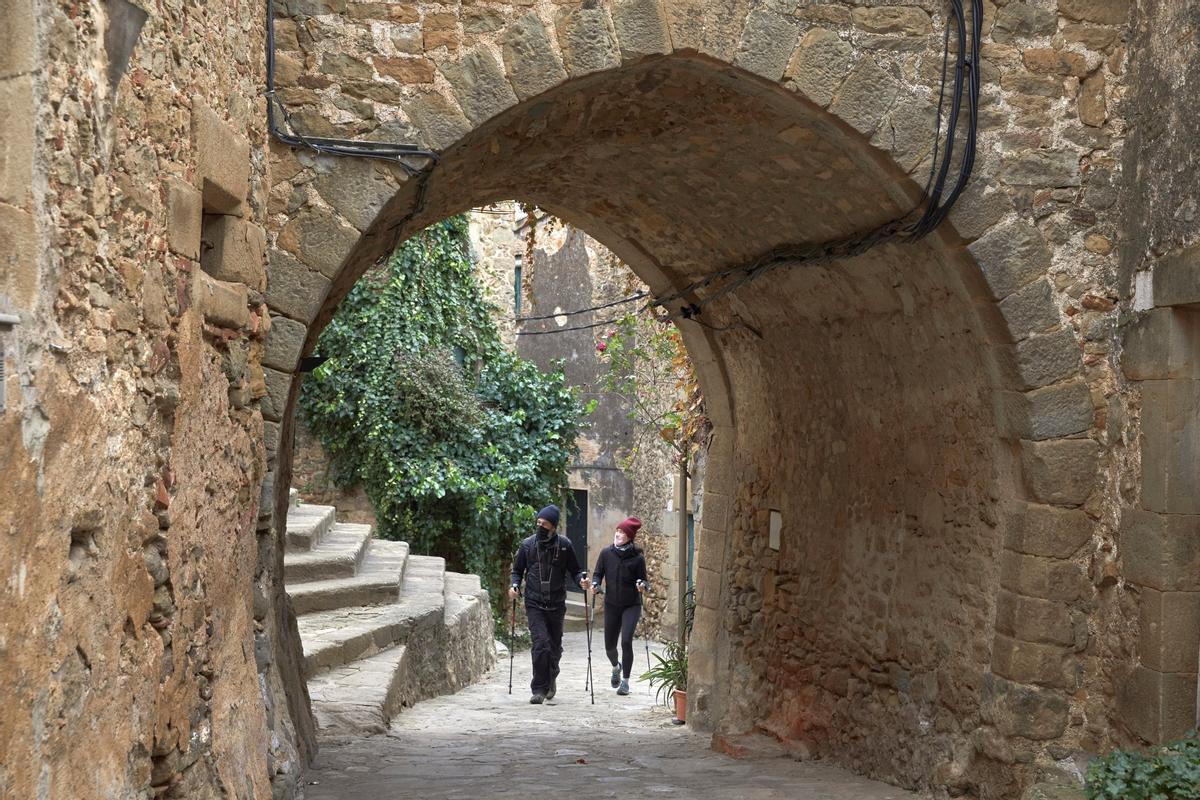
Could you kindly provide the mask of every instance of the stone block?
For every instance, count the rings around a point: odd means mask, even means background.
[[[1069,706],[1061,692],[1036,687],[1020,685],[988,673],[983,679],[981,694],[981,715],[984,720],[993,724],[1000,733],[1006,736],[1015,736],[1042,741],[1056,739],[1066,730]]]
[[[1200,379],[1200,311],[1183,308],[1154,308],[1139,317],[1126,328],[1121,363],[1125,376],[1132,380]]]
[[[0,202],[0,296],[6,297],[11,306],[4,311],[32,310],[35,304],[38,285],[40,251],[35,221],[32,215],[19,208]]]
[[[1054,299],[1053,290],[1048,279],[1041,279],[1033,282],[1010,295],[1000,302],[999,308],[1006,322],[1009,335],[1014,342],[1023,340],[1032,334],[1045,332],[1061,323],[1061,316]]]
[[[557,24],[558,34],[566,68],[572,78],[619,66],[621,59],[608,15],[603,7],[583,7],[561,14]]]
[[[1092,539],[1094,524],[1082,510],[1022,502],[1018,501],[1007,509],[1004,516],[1005,536],[1005,547],[1019,553],[1061,559],[1070,558]]]
[[[821,107],[828,107],[852,66],[854,58],[853,47],[832,30],[814,27],[803,35],[784,74],[786,79],[807,98]]]
[[[1020,641],[1069,647],[1075,645],[1075,635],[1069,608],[1065,604],[1034,598],[1026,597],[1001,590],[997,599],[996,627],[999,632]]]
[[[441,47],[446,47],[451,50],[457,50],[461,43],[458,14],[453,12],[427,12],[422,21],[421,27],[423,39],[424,50],[428,52]]]
[[[1161,514],[1144,510],[1130,509],[1123,513],[1119,552],[1122,558],[1123,574],[1132,583],[1164,591],[1200,592],[1200,515]]]
[[[1176,250],[1160,258],[1153,268],[1153,296],[1155,306],[1190,306],[1200,308],[1200,244]]]
[[[216,326],[238,330],[243,328],[249,323],[248,298],[248,291],[245,285],[220,281],[213,278],[203,271],[197,270],[193,274],[192,293],[192,304],[206,321]]]
[[[414,56],[404,56],[388,57],[378,56],[373,59],[375,68],[381,76],[392,78],[402,85],[432,84],[434,80],[435,70],[433,62],[426,58]]]
[[[1033,335],[1017,343],[1016,350],[1018,372],[1026,388],[1042,387],[1079,374],[1082,367],[1081,348],[1072,329],[1065,327],[1050,333]]]
[[[615,0],[612,6],[612,18],[621,57],[627,62],[646,55],[671,52],[671,46],[667,19],[660,0]]]
[[[535,12],[523,16],[510,25],[502,38],[502,51],[505,69],[517,97],[524,100],[537,95],[554,87],[566,80],[567,74],[554,51],[546,28]]]
[[[360,231],[367,230],[383,208],[401,186],[396,178],[377,162],[370,160],[337,159],[331,162],[324,159],[318,159],[318,174],[312,185],[324,200]]]
[[[998,391],[995,395],[997,406],[997,426],[1002,435],[1011,439],[1025,439],[1037,441],[1086,432],[1092,425],[1094,412],[1089,388],[1084,381],[1078,380],[1046,387],[1023,393]]]
[[[518,102],[516,94],[505,76],[504,70],[491,51],[484,47],[479,47],[466,53],[460,61],[440,66],[442,73],[446,77],[465,116],[473,123],[478,124],[497,115]]]
[[[1058,9],[1063,16],[1079,21],[1115,25],[1125,24],[1128,16],[1130,7],[1130,0],[1058,0]]]
[[[709,0],[663,0],[669,24],[671,42],[674,50],[692,50],[728,63],[733,61],[747,12],[747,3],[742,1],[714,3]]]
[[[1077,187],[1082,182],[1078,155],[1069,151],[1039,150],[1024,150],[1003,156],[1000,172],[1000,180],[1011,185],[1045,187]]]
[[[696,594],[695,599],[696,604],[715,611],[720,609],[721,574],[702,567],[696,571],[695,590]]]
[[[1161,743],[1181,739],[1195,724],[1197,686],[1195,674],[1158,672],[1143,666],[1137,666],[1127,679],[1118,683],[1117,708],[1129,728],[1140,737],[1151,743]]]
[[[787,68],[799,35],[798,21],[789,15],[784,15],[768,8],[760,8],[751,12],[747,18],[738,52],[734,60],[735,65],[773,81],[779,81]]]
[[[1082,81],[1077,102],[1077,114],[1079,119],[1083,124],[1093,127],[1102,127],[1107,118],[1106,89],[1106,79],[1103,71],[1098,70]]]
[[[890,153],[895,162],[906,172],[912,172],[928,155],[931,147],[929,134],[936,116],[936,106],[923,98],[906,98],[900,100],[887,116],[885,124],[881,125],[871,140],[871,144]]]
[[[401,102],[405,112],[420,132],[420,137],[425,146],[435,150],[445,150],[471,131],[471,124],[460,109],[450,100],[435,92],[426,92],[417,94]]]
[[[237,135],[198,95],[192,98],[192,119],[194,143],[197,161],[196,177],[202,192],[205,212],[242,215],[249,187],[250,161],[250,147],[247,138]]]
[[[279,234],[278,245],[294,255],[301,261],[331,280],[336,276],[340,267],[359,239],[359,232],[338,218],[336,214],[323,208],[309,207],[291,219]]]
[[[1148,510],[1176,514],[1200,514],[1200,381],[1191,380],[1142,381],[1142,421],[1141,438],[1143,480],[1142,507]]]
[[[1001,188],[993,181],[981,177],[970,181],[952,208],[948,218],[961,238],[969,241],[980,237],[988,228],[999,223],[1014,208],[1006,190]]]
[[[203,202],[201,192],[185,182],[175,177],[167,177],[168,246],[172,252],[193,260],[200,260],[203,213]]]
[[[1009,3],[998,10],[992,32],[992,37],[996,43],[1008,43],[1017,38],[1053,35],[1057,31],[1058,18],[1054,11],[1044,8],[1033,2],[1023,1]]]
[[[975,259],[991,292],[993,299],[1002,300],[1046,273],[1051,263],[1051,253],[1038,229],[1023,220],[1014,220],[993,227],[967,248]]]
[[[267,390],[267,396],[263,398],[261,408],[264,419],[277,422],[281,421],[286,410],[292,378],[292,373],[283,372],[267,368],[264,373]]]
[[[866,8],[856,8],[852,10],[852,18],[855,28],[863,32],[909,36],[925,36],[933,30],[931,20],[928,12],[913,6],[882,6]]]
[[[386,21],[399,24],[411,24],[420,22],[420,12],[416,5],[412,4],[392,2],[363,2],[349,4],[347,9],[350,19],[368,19]]]
[[[1019,641],[998,633],[993,644],[992,671],[998,675],[1019,683],[1070,690],[1075,688],[1075,681],[1071,674],[1070,651],[1062,646]]]
[[[270,253],[266,294],[267,304],[271,309],[291,318],[307,324],[315,318],[329,290],[331,282],[321,274],[306,267],[287,253],[275,249]]]
[[[32,76],[25,75],[16,78],[0,79],[0,107],[5,108],[5,116],[0,125],[0,201],[16,206],[28,206],[31,196],[33,181],[33,153],[35,138],[34,106]],[[4,40],[6,34],[0,34],[0,41]]]
[[[266,254],[266,235],[261,226],[232,216],[222,215],[210,215],[205,218],[203,229],[200,262],[205,272],[222,281],[242,283],[255,290],[262,291],[266,286],[265,258]]]
[[[271,326],[267,337],[263,360],[265,366],[287,372],[295,371],[299,361],[307,334],[307,326],[289,318],[274,315],[271,320]]]
[[[285,5],[287,16],[317,16],[346,13],[347,8],[347,0],[286,0]]]
[[[1090,591],[1086,574],[1081,566],[1071,561],[1023,554],[1005,550],[1001,555],[1001,586],[1012,593],[1069,605],[1086,596]]]
[[[0,12],[5,24],[0,27],[0,79],[33,72],[35,68],[36,41],[34,15],[35,4],[26,0],[17,0],[17,2],[0,2]]]
[[[1196,674],[1198,667],[1198,656],[1200,652],[1200,591],[1184,592],[1160,592],[1154,589],[1142,588],[1139,599],[1139,651],[1142,665],[1157,671]]]
[[[1080,506],[1088,499],[1096,484],[1096,473],[1099,457],[1099,445],[1088,439],[1055,439],[1044,441],[1021,441],[1021,462],[1024,483],[1032,499],[1047,504],[1063,506]]]
[[[273,461],[278,451],[280,441],[281,427],[279,422],[264,422],[264,445],[268,461]]]
[[[869,57],[864,57],[851,70],[838,90],[829,106],[831,112],[866,136],[872,135],[899,93],[899,81]]]

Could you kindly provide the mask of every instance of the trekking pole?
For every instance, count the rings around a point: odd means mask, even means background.
[[[591,640],[591,620],[594,615],[595,592],[592,592],[591,598],[590,609],[588,616],[589,621],[588,648],[588,673],[591,686],[591,704],[595,705],[594,690],[594,679],[592,676],[592,663]]]
[[[645,649],[647,664],[647,673],[651,670],[650,654],[648,640],[645,629],[643,627],[643,638]],[[642,580],[638,580],[638,585],[645,590],[644,594],[648,594],[648,584]],[[647,684],[647,693],[650,693],[649,681]],[[641,624],[645,623],[645,616],[643,615]]]
[[[512,695],[514,654],[515,636],[516,597],[511,600],[510,631],[510,640],[509,644],[510,656],[510,671],[508,691],[509,695]]]

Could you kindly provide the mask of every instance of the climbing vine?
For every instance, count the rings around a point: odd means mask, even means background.
[[[1193,730],[1185,740],[1173,744],[1152,748],[1147,754],[1117,750],[1094,761],[1088,768],[1085,793],[1088,800],[1200,800],[1200,736]]]
[[[533,526],[535,509],[559,497],[585,411],[559,371],[547,374],[503,348],[468,254],[466,220],[458,216],[431,227],[406,242],[385,265],[357,282],[318,341],[316,355],[329,359],[304,380],[300,396],[301,418],[329,452],[334,482],[344,487],[361,483],[374,506],[381,537],[409,541],[414,551],[444,556],[451,568],[479,573],[494,591],[521,535]]]

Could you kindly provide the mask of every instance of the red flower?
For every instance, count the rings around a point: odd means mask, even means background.
[[[597,351],[603,353],[607,348],[607,344],[604,342],[599,342],[596,346]]]

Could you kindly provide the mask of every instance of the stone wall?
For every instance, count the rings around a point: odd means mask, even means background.
[[[297,653],[275,577],[270,521],[258,512],[266,460],[258,400],[265,392],[259,361],[269,324],[265,312],[265,188],[262,14],[231,3],[158,5],[151,11],[116,0],[102,4],[11,2],[0,4],[0,91],[7,112],[0,122],[0,311],[18,320],[0,324],[5,370],[0,469],[4,621],[0,630],[0,750],[0,793],[7,797],[269,797],[293,784],[312,741],[302,684],[284,689]]]
[[[346,488],[340,487],[334,482],[329,456],[320,442],[303,423],[298,421],[296,428],[292,465],[292,486],[306,503],[336,506],[338,522],[377,525],[374,507],[361,484]]]
[[[1121,674],[1119,701],[1122,725],[1137,739],[1151,741],[1177,738],[1200,722],[1197,688],[1200,647],[1200,477],[1196,457],[1200,431],[1200,315],[1197,277],[1200,273],[1200,225],[1195,188],[1200,177],[1196,151],[1200,141],[1200,116],[1182,88],[1200,79],[1200,22],[1194,2],[1154,0],[1138,4],[1129,50],[1130,89],[1126,102],[1130,136],[1121,167],[1127,178],[1120,186],[1119,290],[1128,310],[1119,320],[1123,335],[1121,395],[1125,402],[1130,438],[1140,446],[1127,456],[1127,475],[1143,475],[1139,487],[1127,479],[1121,485],[1121,529],[1115,543],[1122,571],[1137,605],[1138,631],[1135,660]]]

